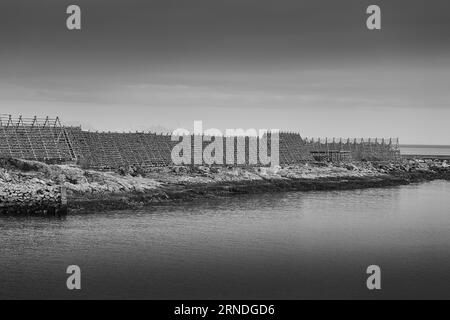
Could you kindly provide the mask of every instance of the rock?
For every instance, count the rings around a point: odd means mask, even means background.
[[[346,164],[345,167],[347,170],[352,170],[350,171],[358,170],[358,169],[355,165],[350,163],[351,164]]]

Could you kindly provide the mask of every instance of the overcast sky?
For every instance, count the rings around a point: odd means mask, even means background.
[[[64,122],[102,130],[131,130],[162,127],[192,129],[194,120],[203,120],[206,128],[276,128],[299,132],[306,137],[399,137],[403,143],[450,144],[450,2],[446,0],[306,0],[88,0],[0,0],[0,113],[60,116]],[[376,3],[382,8],[382,31],[369,31],[366,27],[366,7]],[[66,30],[66,7],[76,3],[82,8],[82,31]]]

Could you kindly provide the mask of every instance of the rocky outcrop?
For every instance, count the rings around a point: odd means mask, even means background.
[[[107,172],[84,169],[76,165],[48,165],[40,162],[11,159],[0,159],[0,208],[24,208],[29,211],[45,208],[61,201],[61,188],[66,189],[69,209],[116,209],[131,208],[176,201],[185,201],[199,198],[223,196],[244,193],[271,192],[296,190],[300,191],[361,188],[389,186],[436,179],[450,179],[450,167],[446,161],[435,161],[413,160],[397,162],[312,163],[283,167],[207,167],[203,166],[189,167],[165,167],[134,170],[121,170],[117,172]]]

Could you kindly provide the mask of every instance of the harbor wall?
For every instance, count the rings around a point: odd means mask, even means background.
[[[37,184],[30,185],[10,183],[0,183],[0,213],[29,213],[33,214],[37,213],[50,214],[58,214],[63,215],[67,213],[67,198],[65,186],[48,186]]]

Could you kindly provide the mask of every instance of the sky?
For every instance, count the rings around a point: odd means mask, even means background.
[[[66,125],[82,125],[85,129],[110,131],[149,130],[184,128],[193,130],[193,120],[202,120],[204,128],[235,128],[278,129],[299,132],[305,137],[399,137],[403,144],[450,144],[450,2],[446,0],[220,0],[0,0],[0,113],[29,116],[59,116]],[[71,4],[80,5],[82,12],[82,30],[70,31],[66,29],[66,8]],[[380,5],[382,29],[373,31],[366,28],[366,8],[372,4]]]

